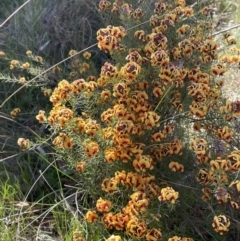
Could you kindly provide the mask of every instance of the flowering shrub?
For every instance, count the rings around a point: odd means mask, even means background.
[[[83,53],[84,60],[81,64],[77,58],[71,60],[72,72],[68,80],[62,79],[50,95],[52,110],[48,114],[41,109],[36,117],[39,122],[48,124],[53,135],[52,142],[56,151],[68,164],[76,170],[80,183],[84,185],[89,196],[89,203],[80,205],[85,214],[83,221],[91,224],[92,230],[100,230],[102,237],[110,236],[105,240],[141,239],[146,240],[194,240],[227,233],[231,228],[231,223],[236,224],[239,207],[239,195],[240,185],[237,179],[240,166],[240,152],[238,148],[238,134],[234,131],[239,124],[240,106],[239,101],[232,102],[224,100],[221,95],[222,80],[230,64],[239,64],[238,55],[230,61],[230,57],[219,58],[218,45],[211,35],[214,28],[211,18],[211,8],[198,4],[191,6],[186,4],[185,0],[159,1],[152,5],[144,1],[133,1],[125,2],[100,0],[99,10],[120,19],[119,26],[109,25],[105,28],[100,28],[96,35],[98,48],[111,56],[112,60],[105,63],[102,67],[99,75],[91,75],[91,53]],[[73,240],[94,239],[94,232],[87,230],[81,232],[81,237],[74,236]],[[11,61],[11,67],[29,68],[29,65]],[[25,149],[30,145],[28,140],[21,139],[18,144]],[[77,53],[73,50],[69,54],[74,55]],[[191,215],[197,220],[189,220]],[[235,43],[228,38],[228,43]],[[212,232],[211,225],[216,233]]]

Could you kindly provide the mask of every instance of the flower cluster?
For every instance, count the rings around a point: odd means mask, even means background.
[[[104,50],[102,51],[108,52],[112,50],[119,50],[121,47],[118,41],[122,40],[122,39],[126,34],[126,30],[122,27],[115,27],[110,25],[103,29],[98,30],[97,35],[98,45],[99,49]]]
[[[72,50],[68,53],[72,58],[71,66],[80,76],[85,74],[87,78],[71,74],[72,81],[62,80],[49,96],[54,107],[47,116],[42,109],[36,117],[40,123],[47,122],[55,133],[53,143],[57,149],[75,169],[81,180],[87,187],[94,204],[88,205],[84,220],[97,228],[111,229],[113,235],[106,240],[119,241],[125,236],[150,241],[161,240],[164,230],[164,219],[159,217],[162,211],[168,217],[167,208],[182,205],[180,198],[184,198],[180,191],[187,189],[199,190],[198,194],[202,192],[202,200],[194,200],[201,210],[203,202],[215,198],[216,205],[228,205],[233,209],[239,209],[239,204],[236,197],[239,193],[240,185],[234,177],[240,168],[240,152],[230,145],[235,141],[235,135],[230,123],[240,117],[240,101],[226,102],[221,99],[221,81],[230,63],[228,57],[218,62],[218,44],[209,35],[214,27],[206,21],[211,11],[208,7],[200,11],[197,6],[196,11],[183,0],[177,0],[170,4],[166,1],[159,1],[145,9],[147,1],[139,1],[138,6],[126,2],[100,0],[99,11],[119,17],[128,26],[132,22],[137,23],[145,18],[146,9],[153,12],[147,25],[141,28],[141,24],[127,29],[123,26],[110,25],[97,31],[98,48],[113,57],[102,65],[99,76],[87,75],[91,68],[88,61],[92,54],[87,52],[83,53],[84,62],[76,58],[77,51]],[[226,215],[221,215],[214,218],[213,229],[221,234],[228,231],[230,223]],[[193,239],[185,237],[173,236],[169,241],[189,241]],[[204,21],[191,21],[193,14],[200,14]],[[188,180],[194,173],[193,184],[198,183],[196,187],[189,186]],[[93,184],[92,188],[88,187],[89,179]],[[219,122],[219,116],[224,118]],[[238,63],[235,57],[233,62]]]

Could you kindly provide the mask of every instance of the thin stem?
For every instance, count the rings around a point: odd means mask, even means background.
[[[0,23],[0,28],[3,27],[4,24],[9,20],[19,11],[21,10],[19,9],[22,9],[27,3],[31,1],[32,0],[28,0],[24,3],[11,14],[1,25]]]
[[[240,27],[240,24],[236,24],[238,25],[232,26],[230,27],[214,33],[213,32],[212,36],[215,36],[224,32],[226,32],[236,28]]]
[[[26,86],[30,83],[44,74],[48,72],[59,65],[60,64],[64,62],[81,53],[97,45],[97,43],[94,44],[78,52],[74,55],[68,57],[57,63],[41,73],[33,78],[33,79],[30,80],[20,87],[7,98],[3,102],[0,106],[0,109],[4,106],[7,101],[9,100],[17,93]]]

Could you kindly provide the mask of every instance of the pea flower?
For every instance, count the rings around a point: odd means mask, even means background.
[[[88,142],[83,144],[83,145],[85,149],[85,153],[88,158],[90,158],[96,155],[99,151],[99,144],[97,142],[89,141],[90,142],[86,141]]]
[[[177,172],[175,171],[184,172],[184,166],[181,164],[177,162],[172,161],[171,163],[170,161],[169,167],[172,171]]]
[[[172,187],[165,187],[167,188],[163,188],[161,191],[161,195],[158,197],[159,201],[167,201],[172,203],[176,203],[175,202],[179,195],[179,193],[175,191]]]
[[[96,207],[99,212],[109,212],[110,209],[112,204],[109,200],[105,200],[100,197],[97,201],[96,203]]]
[[[15,119],[17,115],[21,112],[20,108],[14,108],[10,113],[11,117],[14,119]]]
[[[82,161],[83,162],[78,162],[76,166],[76,171],[81,172],[83,172],[86,167],[86,162]]]
[[[223,235],[225,233],[223,232],[228,232],[229,230],[230,222],[229,218],[228,218],[224,215],[220,215],[218,216],[214,216],[213,222],[212,225],[214,229],[217,232],[221,234],[219,235]]]
[[[118,235],[112,235],[107,239],[105,240],[107,241],[122,241],[121,237]]]
[[[146,236],[145,236],[147,241],[157,241],[162,239],[162,234],[160,230],[159,229],[151,228],[153,229],[148,229],[147,232]]]
[[[92,222],[96,222],[96,221],[98,217],[97,213],[95,212],[97,211],[93,211],[89,210],[85,215],[85,218],[84,218],[87,222],[92,223]]]

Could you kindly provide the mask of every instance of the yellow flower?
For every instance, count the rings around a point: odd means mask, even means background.
[[[117,152],[116,148],[114,147],[107,147],[104,152],[104,156],[106,160],[108,163],[112,163],[114,161],[118,159]]]
[[[20,108],[14,108],[10,113],[10,114],[13,119],[16,118],[17,115],[21,112]]]
[[[18,60],[12,60],[10,64],[10,69],[14,69],[15,67],[19,67],[20,63]]]
[[[145,32],[142,30],[137,30],[134,34],[134,36],[140,40],[145,41]]]
[[[156,126],[159,126],[159,122],[160,116],[153,111],[147,111],[149,112],[145,112],[143,118],[142,116],[142,121],[145,125],[146,129],[151,129]]]
[[[97,201],[96,203],[96,207],[99,212],[109,212],[110,209],[112,204],[109,200],[105,200],[100,197]]]
[[[162,235],[160,230],[159,229],[151,228],[153,229],[149,229],[147,230],[146,239],[148,241],[157,241],[162,239]]]
[[[25,150],[30,146],[30,142],[29,139],[19,138],[18,137],[17,144],[23,149],[21,150]]]
[[[230,187],[235,187],[238,193],[239,191],[240,193],[240,181],[238,180],[232,182],[231,183],[229,186]]]
[[[161,191],[161,195],[158,197],[159,201],[167,201],[172,203],[176,203],[175,202],[179,195],[179,193],[175,191],[172,187],[165,187],[167,188],[163,188]]]
[[[230,222],[229,218],[228,218],[224,215],[220,215],[218,216],[214,216],[213,222],[212,225],[214,229],[217,232],[221,234],[219,235],[223,235],[225,233],[223,232],[228,232],[229,230]]]
[[[47,119],[45,115],[45,111],[41,110],[39,110],[39,113],[36,117],[36,118],[39,122],[40,123],[44,123]]]
[[[175,171],[184,172],[184,167],[181,163],[180,165],[178,162],[171,161],[173,162],[170,162],[169,167],[172,171],[177,172]]]
[[[1,51],[0,52],[0,58],[3,57],[7,56],[6,55],[5,52]]]
[[[227,70],[226,66],[222,64],[215,64],[217,65],[213,65],[211,68],[211,73],[214,75],[223,75]]]
[[[81,172],[83,172],[86,167],[86,162],[82,161],[83,162],[78,162],[76,166],[76,171]]]
[[[71,56],[76,55],[77,51],[75,50],[70,50],[69,52],[69,56]]]
[[[128,80],[133,81],[140,72],[141,70],[140,64],[139,66],[138,64],[134,62],[130,62],[128,63],[121,68],[120,73],[123,78],[127,78]]]
[[[50,96],[52,92],[52,90],[50,89],[45,89],[43,92],[44,96]]]
[[[110,9],[111,7],[111,2],[110,2],[106,0],[100,0],[99,5],[98,6],[100,11],[104,11]]]
[[[104,191],[108,193],[113,194],[113,192],[117,190],[117,182],[114,178],[110,179],[106,178],[107,179],[104,179],[101,185],[103,191]]]
[[[85,149],[85,153],[88,158],[90,158],[96,155],[99,151],[99,144],[96,142],[95,142],[89,141],[91,142],[85,143],[83,145]]]
[[[27,63],[22,64],[21,68],[24,69],[28,69],[30,67],[30,63],[26,62]]]
[[[136,155],[135,159],[134,159],[132,164],[133,164],[134,167],[137,172],[146,172],[147,168],[148,169],[152,170],[153,168],[153,161],[151,157],[147,155],[143,155],[139,154],[140,155]]]
[[[86,51],[83,53],[83,57],[88,60],[91,56],[91,53]]]
[[[210,161],[210,165],[212,170],[217,170],[221,169],[224,170],[228,170],[228,165],[227,160],[222,160],[220,157],[215,160],[212,160]]]
[[[130,219],[126,226],[126,233],[132,237],[137,238],[143,238],[146,234],[147,229],[146,224],[142,221],[141,221],[136,218],[131,218],[133,219]]]
[[[32,57],[32,51],[31,50],[27,50],[26,53],[26,55],[30,57],[31,55]]]
[[[84,219],[88,222],[90,223],[98,221],[97,220],[98,216],[96,212],[97,211],[90,211],[92,210],[88,211],[85,215],[85,218]]]
[[[168,241],[182,241],[182,238],[177,236],[175,236],[173,237],[168,239]]]
[[[107,239],[104,241],[122,241],[121,237],[117,235],[112,235]]]

